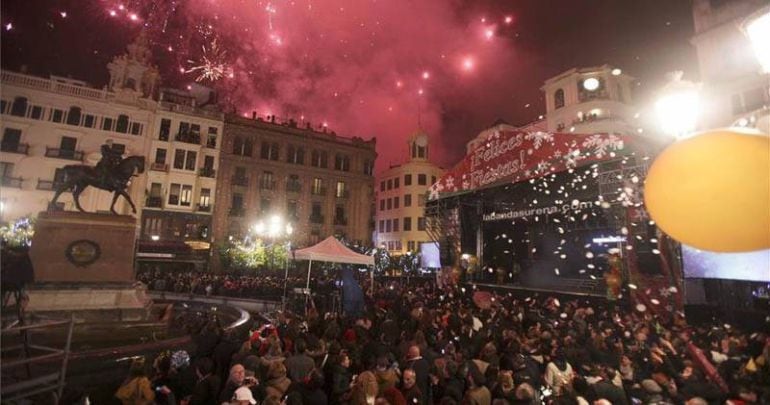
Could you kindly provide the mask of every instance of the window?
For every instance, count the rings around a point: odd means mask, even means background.
[[[179,140],[182,138],[184,138],[189,135],[190,131],[190,124],[187,122],[180,122],[179,124],[178,133],[176,138]]]
[[[411,207],[412,203],[412,195],[410,194],[405,194],[404,197],[404,207]]]
[[[393,219],[393,232],[399,232],[399,220],[400,219],[397,218]]]
[[[243,211],[244,207],[243,202],[243,195],[239,193],[233,193],[231,199],[231,212],[239,212]]]
[[[558,109],[564,107],[565,103],[565,95],[563,89],[560,88],[555,91],[554,96],[554,109]]]
[[[207,208],[210,206],[211,190],[208,188],[201,188],[199,202],[199,207],[202,208]]]
[[[108,131],[112,131],[113,125],[113,119],[108,117],[104,117],[102,123],[102,130]]]
[[[398,189],[400,186],[400,177],[397,177],[393,179],[394,181],[394,189]]]
[[[261,197],[260,200],[260,209],[262,214],[265,215],[265,214],[269,213],[271,206],[271,201],[269,198],[265,197]]]
[[[416,249],[416,245],[415,241],[408,241],[407,244],[407,250],[411,251],[415,251]]]
[[[404,177],[404,185],[406,186],[410,186],[412,183],[412,175],[410,174],[406,174]]]
[[[335,194],[337,198],[343,198],[347,197],[347,193],[346,186],[345,182],[341,181],[338,181],[336,185],[336,190]]]
[[[349,171],[350,169],[350,157],[346,155],[337,154],[336,156],[335,154],[335,170],[344,171]]]
[[[171,120],[165,118],[161,120],[161,123],[159,131],[159,140],[164,141],[168,141],[169,139],[171,124]]]
[[[388,179],[387,182],[387,190],[392,190],[393,186],[393,182],[392,179]]]
[[[316,223],[323,223],[322,207],[320,202],[313,202],[312,204],[311,215],[311,222]]]
[[[378,232],[383,233],[384,233],[384,226],[385,222],[384,220],[380,220],[378,226]]]
[[[363,169],[363,173],[370,176],[373,175],[374,163],[370,160],[366,159],[364,162]]]
[[[94,128],[95,126],[95,116],[90,114],[85,114],[83,122],[83,126],[87,127],[88,128]]]
[[[53,109],[52,111],[51,120],[54,122],[59,123],[63,122],[64,114],[63,110],[57,109]]]
[[[311,165],[315,167],[322,168],[328,168],[328,153],[324,151],[320,151],[314,150],[311,155]]]
[[[381,181],[380,186],[380,191],[385,191],[386,187],[386,183],[385,181]]]
[[[60,152],[59,156],[66,158],[74,158],[75,153],[76,149],[77,139],[73,137],[62,136],[60,143]]]
[[[400,198],[398,196],[393,198],[394,202],[393,203],[394,209],[398,209],[399,207],[400,202]]]
[[[261,151],[260,158],[265,159],[277,161],[279,158],[279,148],[278,143],[273,142],[273,143],[268,142],[264,140],[261,145]]]
[[[8,152],[15,152],[19,150],[21,134],[22,134],[21,130],[13,128],[5,128],[1,144],[1,150]]]
[[[189,206],[191,205],[192,197],[192,186],[190,185],[183,185],[181,190],[180,205],[183,206]]]
[[[79,126],[81,120],[82,112],[81,108],[75,106],[71,106],[69,110],[67,117],[66,123],[69,125]]]
[[[381,199],[380,202],[380,211],[384,211],[385,209],[385,199]]]
[[[173,205],[179,205],[179,200],[181,189],[181,185],[179,184],[172,183],[170,187],[168,200],[168,204]]]
[[[235,136],[233,139],[233,148],[232,153],[235,155],[243,155],[243,152],[244,142],[243,138],[239,136]]]
[[[295,221],[298,220],[299,216],[299,209],[298,202],[295,200],[289,200],[287,203],[287,217]]]
[[[141,135],[142,129],[142,124],[141,124],[137,122],[132,122],[130,128],[131,128],[130,133],[133,135]]]
[[[245,179],[246,177],[246,168],[241,166],[238,166],[235,168],[235,172],[234,177],[240,179]]]
[[[260,185],[261,189],[271,190],[274,189],[275,183],[273,172],[269,171],[264,171],[262,174],[260,181]]]
[[[323,184],[323,180],[320,178],[314,178],[311,192],[315,195],[322,195],[324,192]]]
[[[115,131],[121,133],[127,133],[128,131],[129,117],[126,115],[122,114],[118,116],[116,124]]]
[[[425,217],[418,217],[417,223],[417,227],[418,231],[425,231],[426,229],[426,224]]]
[[[43,114],[43,110],[41,106],[33,106],[31,110],[30,118],[39,120],[42,119]]]
[[[208,127],[208,133],[206,145],[209,148],[216,148],[218,133],[218,128],[216,127]]]
[[[13,102],[11,108],[11,115],[22,117],[25,117],[26,115],[28,104],[28,99],[24,97],[16,97]]]
[[[304,164],[304,150],[303,148],[290,145],[287,151],[287,162],[294,164],[300,164],[300,165]]]
[[[392,223],[391,219],[386,219],[385,226],[385,232],[389,232],[388,233],[392,231]]]
[[[418,185],[427,185],[427,178],[426,174],[418,174],[418,178],[417,176],[418,181]]]
[[[0,113],[4,114],[6,113],[6,109],[8,105],[8,102],[5,100],[0,100]]]
[[[392,208],[392,200],[393,199],[389,198],[388,197],[386,205],[388,210],[391,210]]]
[[[165,164],[166,160],[167,150],[162,148],[158,148],[156,151],[154,163],[159,164]]]
[[[403,231],[411,231],[412,227],[412,218],[410,217],[404,217],[403,220]]]
[[[345,214],[345,209],[344,205],[338,203],[335,207],[335,216],[334,220],[336,225],[346,225],[345,220],[346,215]]]
[[[175,149],[175,156],[173,164],[173,168],[176,169],[180,169],[180,170],[184,168],[184,163],[186,155],[186,151],[185,151],[181,149],[177,149],[176,151]]]
[[[427,150],[426,146],[422,146],[418,145],[417,148],[417,157],[420,158],[425,158],[427,154]]]
[[[185,166],[185,170],[194,171],[196,170],[196,168],[197,152],[193,151],[187,151],[187,156]]]
[[[426,202],[426,195],[424,194],[418,194],[418,207],[424,207]]]

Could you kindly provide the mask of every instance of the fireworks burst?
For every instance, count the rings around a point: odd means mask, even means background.
[[[225,77],[231,78],[235,76],[232,68],[227,65],[226,60],[227,52],[219,46],[215,38],[208,48],[203,44],[202,51],[201,61],[188,60],[189,68],[183,71],[187,74],[196,74],[195,82],[200,82],[206,80],[213,82]]]

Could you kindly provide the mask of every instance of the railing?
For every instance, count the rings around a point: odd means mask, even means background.
[[[347,218],[337,217],[335,217],[334,220],[334,225],[338,225],[345,226],[349,223],[348,222]]]
[[[148,197],[146,201],[146,207],[157,208],[162,208],[162,197]]]
[[[74,321],[74,316],[70,316],[70,320],[52,321],[6,328],[2,330],[4,345],[2,349],[3,357],[0,367],[3,372],[3,383],[0,389],[0,394],[3,398],[3,402],[11,402],[41,394],[50,392],[54,394],[53,403],[57,403],[61,396],[65,385],[67,369],[69,359]],[[63,327],[67,328],[64,348],[60,349],[31,343],[31,335],[27,332],[33,329],[49,329]],[[61,365],[59,370],[35,377],[28,376],[27,380],[14,381],[7,375],[6,370],[22,367],[26,367],[30,371],[30,366],[37,363],[48,362],[56,359],[61,359]],[[9,336],[20,336],[22,344],[9,345]]]
[[[18,177],[3,176],[1,180],[0,179],[2,186],[7,187],[17,188],[22,189],[23,179],[24,178]]]
[[[28,154],[29,144],[23,143],[2,143],[0,146],[0,150],[3,152],[22,154]]]
[[[322,215],[313,215],[311,214],[309,220],[310,218],[310,222],[316,224],[323,224],[324,222],[324,216]]]
[[[207,167],[204,167],[199,170],[199,174],[201,177],[214,178],[216,173],[215,169]]]
[[[326,194],[326,188],[320,187],[322,188],[313,188],[311,189],[311,193],[312,195],[321,196],[325,196]]]
[[[276,181],[274,180],[268,180],[262,179],[260,182],[260,188],[264,190],[273,190],[275,189]]]
[[[71,160],[82,161],[84,155],[82,151],[79,151],[67,149],[54,148],[46,147],[45,157],[49,157],[63,159]]]
[[[180,132],[175,135],[175,141],[186,143],[194,144],[196,145],[200,145],[201,141],[200,133],[189,133]]]
[[[162,163],[152,163],[150,167],[151,170],[155,171],[159,171],[168,172],[169,168],[168,164]]]
[[[40,179],[38,179],[37,186],[36,188],[39,190],[51,191],[57,189],[62,183],[63,182],[57,181],[52,181]]]
[[[286,191],[289,192],[297,193],[301,192],[301,183],[297,182],[288,182],[286,186]]]
[[[239,186],[248,186],[248,177],[242,176],[233,176],[231,179],[231,184]]]
[[[202,116],[218,120],[222,120],[224,116],[223,112],[206,110],[201,108],[172,103],[165,101],[161,101],[159,104],[162,109],[175,112],[183,113],[191,115]]]
[[[209,205],[204,205],[198,204],[197,207],[197,211],[202,212],[210,212],[211,210],[211,206]]]
[[[234,217],[243,217],[245,213],[245,209],[243,208],[233,207],[235,208],[230,208],[229,212],[229,216]]]
[[[54,80],[48,79],[7,71],[2,71],[2,83],[6,85],[13,85],[58,93],[71,96],[100,100],[104,100],[112,98],[110,92],[105,89],[96,89],[88,87],[58,82]]]

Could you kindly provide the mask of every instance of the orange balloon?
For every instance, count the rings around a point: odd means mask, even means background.
[[[704,250],[719,252],[742,252],[770,248],[770,139],[767,135],[743,133],[730,130],[713,130],[672,144],[660,154],[651,166],[645,182],[645,204],[650,215],[664,232],[680,242]]]

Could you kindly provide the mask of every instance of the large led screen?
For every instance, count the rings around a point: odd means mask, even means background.
[[[682,245],[683,260],[685,277],[690,278],[704,278],[727,279],[770,282],[770,250],[763,250],[754,252],[738,253],[719,253],[700,250],[686,245]]]

